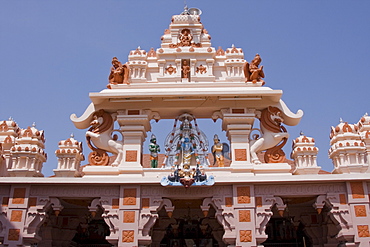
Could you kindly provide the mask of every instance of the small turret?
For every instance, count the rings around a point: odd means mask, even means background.
[[[330,137],[330,143],[331,147],[329,150],[329,156],[332,160],[334,165],[333,173],[362,173],[367,171],[369,165],[365,161],[366,148],[364,143],[361,138],[359,131],[358,125],[353,124],[349,124],[346,122],[341,121],[341,123],[335,127],[332,127]]]
[[[11,167],[11,156],[10,151],[12,147],[15,143],[15,138],[17,138],[20,130],[16,122],[11,118],[10,117],[8,121],[3,121],[0,125],[0,144],[2,144],[2,160],[0,157],[0,177],[8,176],[8,172],[7,169]]]
[[[35,125],[26,129],[20,129],[18,136],[15,140],[15,145],[13,145],[10,151],[11,156],[12,160],[10,169],[8,169],[9,176],[22,176],[26,177],[39,176],[44,176],[41,172],[43,164],[46,161],[47,157],[46,153],[44,151],[44,147],[45,140],[44,135],[44,131],[40,131],[35,128]]]
[[[305,136],[302,132],[301,135],[293,141],[293,145],[292,149],[291,158],[294,160],[295,168],[293,173],[297,175],[300,174],[318,174],[321,168],[321,167],[317,166],[317,161],[316,163],[317,156],[319,149],[315,146],[315,142],[314,138]]]
[[[81,176],[79,169],[81,161],[85,160],[84,156],[82,152],[82,142],[79,142],[73,138],[72,134],[71,137],[66,140],[59,141],[59,149],[55,151],[55,153],[58,159],[58,168],[53,170],[57,177],[77,177]]]

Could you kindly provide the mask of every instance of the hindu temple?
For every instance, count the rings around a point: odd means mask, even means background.
[[[357,123],[341,122],[331,128],[329,157],[333,162],[333,171],[323,171],[316,160],[318,152],[314,138],[305,135],[289,136],[289,127],[298,125],[304,115],[302,110],[294,112],[283,102],[283,90],[270,88],[265,76],[262,57],[256,50],[253,57],[244,57],[243,48],[234,46],[224,48],[212,46],[211,36],[202,24],[200,9],[186,7],[183,12],[169,17],[169,25],[160,38],[160,47],[144,50],[139,47],[131,51],[127,57],[113,57],[111,64],[107,64],[107,80],[101,82],[103,90],[89,93],[91,104],[82,112],[71,113],[70,119],[76,128],[86,131],[86,140],[77,140],[72,136],[60,141],[55,154],[59,161],[52,177],[43,177],[42,167],[47,158],[44,148],[46,133],[35,126],[22,127],[12,118],[0,121],[0,246],[55,247],[173,247],[276,247],[336,247],[341,246],[368,247],[370,242],[370,116],[363,114]],[[172,121],[172,128],[161,130],[166,136],[164,143],[158,142],[151,125],[154,121],[160,123],[164,120]],[[207,137],[205,131],[208,127],[199,123],[199,118],[222,122],[220,132]],[[289,154],[283,151],[290,138],[292,145]],[[226,134],[227,142],[219,141],[221,132]],[[91,150],[82,151],[82,142],[87,144]],[[149,147],[143,144],[150,139]]]

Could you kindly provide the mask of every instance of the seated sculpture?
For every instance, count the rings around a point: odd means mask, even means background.
[[[251,62],[252,63],[245,62],[244,67],[244,72],[246,80],[246,82],[250,82],[250,81],[254,83],[258,82],[262,82],[262,84],[263,86],[265,82],[261,79],[265,77],[263,70],[263,66],[259,67],[260,64],[262,60],[259,54],[256,54],[254,58]]]
[[[124,83],[129,84],[128,80],[129,76],[129,68],[127,64],[122,65],[122,63],[116,58],[118,57],[113,57],[112,61],[112,65],[109,77],[109,83],[112,84],[122,84]]]

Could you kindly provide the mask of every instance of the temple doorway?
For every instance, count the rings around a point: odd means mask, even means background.
[[[153,228],[152,237],[152,242],[151,247],[200,247],[224,247],[227,246],[223,243],[222,238],[224,231],[223,227],[220,225],[215,217],[215,209],[211,206],[207,214],[203,212],[200,207],[202,204],[203,199],[181,200],[171,199],[172,202],[175,209],[172,213],[167,213],[163,207],[158,213],[159,217]]]
[[[330,211],[332,209],[326,205],[319,210],[314,208],[314,206],[317,196],[308,197],[281,197],[286,206],[285,210],[279,212],[276,206],[272,207],[273,215],[267,224],[265,232],[268,236],[267,240],[261,244],[266,247],[275,247],[279,246],[290,247],[307,247],[326,246],[335,247],[340,243],[336,237],[339,231],[332,219]]]

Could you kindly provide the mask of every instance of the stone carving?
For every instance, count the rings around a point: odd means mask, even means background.
[[[201,65],[197,67],[196,73],[198,73],[202,74],[207,73],[207,71],[206,67],[204,67],[201,63]]]
[[[349,205],[347,203],[346,205],[340,204],[340,198],[338,193],[327,193],[325,203],[331,208],[330,213],[330,217],[334,223],[337,227],[339,231],[337,235],[337,239],[341,241],[353,242],[354,240],[354,235],[355,235],[352,222]]]
[[[183,60],[182,65],[182,78],[190,78],[190,65],[189,67],[188,62],[187,60]]]
[[[120,224],[119,217],[119,209],[115,208],[115,206],[110,204],[110,198],[105,198],[101,197],[103,198],[98,199],[98,203],[95,198],[91,205],[96,208],[100,207],[104,210],[101,216],[104,220],[107,225],[109,226],[110,232],[109,238],[112,239],[117,239],[118,237],[119,231],[118,233],[119,227],[119,222]],[[113,201],[112,199],[112,203],[113,205]],[[92,209],[91,207],[88,209]]]
[[[254,83],[258,82],[262,82],[262,86],[265,82],[260,78],[264,78],[263,66],[259,67],[260,64],[262,60],[259,54],[256,54],[254,58],[251,62],[252,63],[245,62],[244,67],[244,75],[245,73],[246,82],[252,81]]]
[[[122,65],[122,63],[116,58],[118,57],[113,57],[112,61],[112,65],[109,77],[109,83],[112,84],[122,84],[124,83],[129,84],[128,80],[129,76],[129,66],[126,64]]]
[[[103,151],[107,151],[112,153],[117,154],[117,159],[113,162],[112,166],[117,166],[121,163],[123,156],[123,144],[121,141],[117,141],[117,137],[115,134],[112,138],[113,126],[114,121],[112,116],[108,113],[102,109],[94,112],[93,116],[94,120],[90,123],[91,127],[86,133],[86,137],[88,145],[93,151],[89,156],[89,161],[91,165],[107,165],[109,160],[108,155]],[[93,143],[96,147],[91,144],[91,140]]]
[[[235,221],[234,216],[234,212],[233,207],[227,207],[223,206],[223,202],[222,198],[217,196],[213,196],[213,197],[204,198],[201,208],[204,212],[204,209],[211,204],[216,211],[215,216],[217,220],[223,227],[225,231],[224,235],[222,239],[227,243],[230,244],[234,244],[236,240]]]
[[[286,207],[286,205],[285,205],[280,197],[275,197],[270,195],[262,198],[262,203],[263,204],[258,207],[256,207],[256,238],[257,244],[260,244],[266,240],[268,236],[265,232],[266,226],[272,215],[273,215],[272,208],[273,208],[275,204],[280,215],[282,215]]]
[[[191,34],[189,29],[184,29],[181,32],[180,36],[179,34],[179,41],[178,46],[191,46],[193,38]]]
[[[261,163],[258,158],[257,153],[262,151],[267,150],[264,157],[266,163],[282,163],[285,159],[285,153],[281,149],[286,143],[289,135],[286,131],[285,127],[280,124],[284,121],[282,116],[282,112],[279,108],[270,106],[262,111],[259,117],[260,123],[260,132],[262,133],[262,137],[259,138],[259,135],[254,135],[254,138],[250,142],[251,144],[250,149],[252,161],[255,164],[259,164]]]
[[[152,240],[150,235],[149,234],[149,233],[151,229],[154,225],[159,216],[157,212],[161,210],[164,206],[167,213],[170,218],[172,217],[172,212],[174,211],[174,207],[172,204],[171,200],[167,199],[164,199],[160,197],[156,197],[158,198],[151,198],[150,208],[142,208],[140,214],[138,232],[139,232],[138,237],[139,244],[146,244],[146,245],[150,244]]]
[[[171,65],[173,64],[170,64],[165,70],[165,72],[171,75],[174,74],[176,74],[176,68]]]

